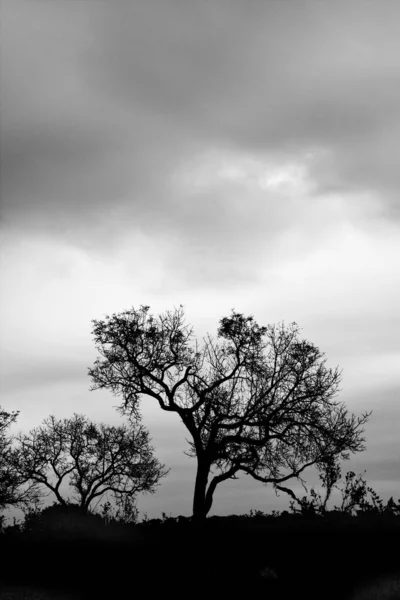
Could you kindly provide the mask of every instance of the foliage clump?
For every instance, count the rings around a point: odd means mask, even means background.
[[[55,502],[51,505],[40,511],[33,511],[27,514],[24,522],[23,531],[35,537],[46,538],[58,538],[56,539],[89,537],[94,536],[100,532],[105,527],[104,522],[100,515],[91,512],[84,509],[78,505],[73,503],[61,504]]]

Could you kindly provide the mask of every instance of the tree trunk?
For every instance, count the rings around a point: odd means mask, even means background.
[[[211,507],[211,503],[206,501],[206,495],[210,466],[207,462],[198,458],[198,465],[195,483],[193,506],[193,520],[200,521],[204,520]]]

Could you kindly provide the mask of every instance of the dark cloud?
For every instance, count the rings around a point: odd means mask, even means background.
[[[230,187],[189,201],[170,188],[170,176],[184,165],[187,157],[216,148],[268,157],[304,161],[305,152],[314,153],[315,159],[308,166],[318,190],[376,190],[387,201],[386,210],[395,209],[394,191],[399,183],[397,168],[400,88],[399,7],[396,3],[350,3],[234,2],[169,2],[144,3],[73,3],[58,3],[49,10],[47,3],[6,3],[4,12],[7,35],[3,42],[3,216],[6,222],[29,222],[31,226],[77,237],[95,237],[100,246],[107,232],[109,244],[122,227],[160,233],[168,228],[169,237],[202,238],[205,250],[219,244],[234,248],[240,218],[229,204]],[[267,219],[253,210],[254,219],[247,224],[245,236],[256,239],[258,223],[278,224],[268,216],[278,208],[268,202]]]
[[[183,11],[179,2],[142,4],[140,9],[126,5],[123,9],[108,11],[98,25],[102,40],[88,56],[89,81],[103,94],[107,94],[125,106],[141,105],[175,124],[177,128],[185,128],[215,144],[222,143],[256,151],[267,150],[276,153],[296,153],[311,150],[324,152],[339,182],[366,187],[372,186],[385,191],[398,182],[398,171],[392,158],[398,151],[400,84],[400,7],[395,3],[304,3],[278,2],[246,4],[246,9],[238,3],[217,3],[217,8],[205,3],[188,3]]]
[[[2,214],[3,224],[64,239],[107,257],[126,240],[142,234],[152,239],[173,287],[209,285],[215,290],[240,282],[245,286],[256,280],[262,265],[276,263],[282,257],[274,248],[280,239],[301,230],[303,241],[297,252],[310,252],[332,226],[348,217],[346,203],[354,205],[359,228],[365,208],[363,195],[376,196],[376,209],[371,215],[392,218],[398,214],[398,171],[396,159],[399,153],[400,106],[400,8],[397,4],[305,2],[192,2],[160,1],[132,3],[59,3],[5,3],[3,49]],[[250,157],[258,162],[259,175],[283,164],[304,167],[304,173],[286,189],[258,185],[257,179],[223,177],[215,152],[236,168]],[[342,215],[328,215],[332,192],[343,196]]]

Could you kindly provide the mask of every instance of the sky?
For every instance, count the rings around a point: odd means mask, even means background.
[[[396,0],[246,0],[52,0],[3,0],[1,7],[1,109],[0,406],[21,412],[12,433],[37,427],[50,413],[61,419],[78,411],[94,420],[116,425],[125,422],[115,409],[121,401],[106,391],[91,391],[87,371],[97,356],[92,337],[92,319],[147,304],[155,316],[182,304],[199,342],[208,332],[215,337],[220,319],[235,310],[254,317],[260,325],[296,321],[307,338],[325,352],[328,366],[344,370],[339,398],[355,416],[374,410],[365,428],[366,450],[342,464],[342,471],[366,472],[365,479],[384,500],[400,498],[400,349],[400,195],[400,3]],[[196,461],[184,455],[188,433],[176,414],[165,413],[148,397],[140,403],[157,457],[171,470],[154,495],[139,496],[137,507],[151,518],[191,514]],[[218,486],[211,514],[244,514],[251,509],[267,511],[288,509],[289,497],[244,476]],[[319,483],[311,469],[304,474],[309,485]],[[302,486],[293,481],[291,488],[303,496]]]

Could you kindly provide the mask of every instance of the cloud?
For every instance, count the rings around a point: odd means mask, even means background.
[[[215,145],[219,144],[286,155],[311,150],[321,155],[322,166],[327,171],[321,185],[368,187],[387,192],[398,184],[398,173],[393,158],[398,148],[400,81],[400,45],[397,25],[400,15],[400,8],[394,3],[379,4],[361,2],[343,3],[255,3],[245,8],[238,3],[186,3],[184,10],[179,2],[163,3],[158,2],[138,7],[128,6],[101,14],[97,25],[104,34],[88,59],[90,84],[125,107],[147,106],[149,110]],[[319,165],[313,174],[318,182]]]
[[[35,2],[29,5],[17,2],[4,4],[4,34],[2,38],[2,88],[4,92],[2,107],[2,153],[3,167],[2,200],[3,223],[8,226],[28,228],[66,238],[83,247],[104,247],[104,238],[107,234],[107,246],[112,246],[122,222],[128,222],[130,229],[141,230],[157,212],[160,196],[158,183],[168,171],[168,166],[179,152],[179,141],[175,136],[173,153],[168,155],[169,127],[160,128],[156,118],[141,109],[129,114],[87,84],[87,73],[81,66],[82,59],[92,43],[96,43],[96,31],[91,31],[91,14],[83,3],[48,5]]]
[[[395,191],[399,183],[396,159],[399,139],[400,51],[396,25],[400,10],[394,2],[379,6],[362,3],[255,3],[243,5],[238,2],[171,2],[143,3],[58,3],[50,9],[47,3],[6,2],[4,7],[3,72],[3,213],[6,224],[59,234],[79,245],[106,253],[129,231],[150,234],[169,243],[178,238],[194,240],[189,255],[241,252],[251,238],[256,251],[261,240],[282,227],[281,207],[288,224],[313,205],[310,196],[339,191],[351,205],[354,194],[373,193],[377,199],[377,212],[391,218],[397,214]],[[198,194],[188,172],[186,189],[176,185],[176,173],[182,173],[192,161],[200,169],[213,153],[221,154],[237,168],[251,156],[268,170],[271,163],[283,167],[289,163],[306,172],[310,185],[306,195],[297,190],[297,206],[283,195],[255,187],[247,192],[236,179],[220,181]]]

